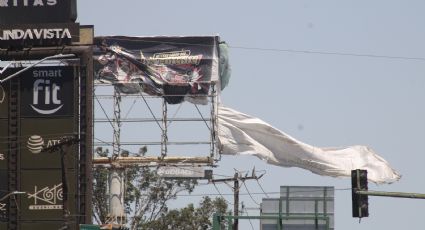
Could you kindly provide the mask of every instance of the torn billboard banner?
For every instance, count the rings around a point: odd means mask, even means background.
[[[388,162],[368,147],[359,145],[346,147],[334,147],[322,148],[313,146],[299,141],[258,118],[248,115],[224,106],[218,105],[218,147],[221,154],[234,155],[254,155],[270,164],[286,167],[297,167],[305,169],[319,175],[337,177],[351,177],[351,170],[358,169],[364,169],[368,170],[368,180],[377,183],[391,183],[400,179],[400,175],[392,168]]]
[[[215,36],[183,37],[133,37],[111,36],[109,37],[95,37],[95,44],[94,58],[95,62],[95,76],[97,82],[106,83],[112,83],[121,93],[128,94],[137,94],[144,93],[156,96],[164,96],[165,100],[170,104],[177,104],[186,100],[197,104],[206,104],[211,82],[218,82],[219,78],[218,57],[219,37]]]

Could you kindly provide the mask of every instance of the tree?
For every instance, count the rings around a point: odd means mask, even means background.
[[[154,221],[168,213],[168,209],[167,202],[172,199],[176,198],[178,193],[184,191],[192,192],[197,182],[196,180],[166,180],[158,176],[155,168],[135,166],[131,166],[124,169],[125,185],[124,208],[128,218],[128,222],[130,229],[138,229],[145,224]],[[108,202],[108,181],[109,169],[105,167],[96,167],[93,172],[93,214],[95,222],[99,224],[106,223],[109,211],[107,206]],[[108,156],[108,151],[100,148],[96,150],[96,154],[102,157]]]
[[[212,217],[214,213],[222,213],[222,214],[227,212],[227,204],[225,200],[220,197],[213,200],[209,197],[203,197],[199,204],[199,208],[195,208],[193,204],[189,204],[188,206],[181,209],[175,209],[163,214],[157,219],[143,224],[137,227],[141,229],[152,230],[159,230],[157,229],[166,230],[170,229],[177,230],[198,230],[211,229],[212,225]]]

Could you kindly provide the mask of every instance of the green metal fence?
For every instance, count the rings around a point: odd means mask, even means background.
[[[283,224],[284,226],[285,221],[292,220],[314,220],[317,224],[318,220],[325,221],[325,230],[329,230],[329,217],[325,215],[313,215],[315,216],[310,215],[306,216],[307,215],[298,215],[288,216],[277,213],[278,214],[271,214],[259,216],[236,216],[226,215],[214,214],[213,219],[213,230],[226,230],[226,226],[228,230],[234,230],[232,224],[234,219],[259,219],[259,220],[263,219],[276,220],[277,230],[284,230]],[[317,230],[319,225],[316,224]]]

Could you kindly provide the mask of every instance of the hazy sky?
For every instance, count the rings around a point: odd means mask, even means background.
[[[425,106],[425,2],[417,0],[403,1],[384,0],[370,1],[325,0],[269,1],[208,1],[182,0],[178,1],[102,0],[85,0],[78,3],[78,21],[82,24],[95,25],[95,35],[116,35],[139,36],[166,35],[218,35],[231,46],[230,55],[233,73],[229,86],[222,93],[222,101],[225,105],[262,119],[300,140],[316,146],[344,146],[358,144],[368,145],[388,161],[403,176],[399,182],[389,185],[369,185],[369,189],[378,190],[425,193]],[[322,177],[297,168],[284,168],[268,165],[253,157],[224,157],[213,173],[233,175],[235,168],[242,171],[253,169],[264,170],[268,173],[259,181],[266,192],[278,192],[281,185],[302,185],[333,186],[337,189],[335,201],[335,227],[342,230],[411,229],[424,229],[425,200],[369,197],[370,217],[359,221],[351,217],[351,203],[350,180]],[[206,185],[194,190],[195,194],[216,193],[215,187]],[[189,199],[185,197],[177,200],[174,205],[179,206],[192,202],[197,202],[198,198]],[[246,184],[251,193],[262,191],[254,180]],[[240,198],[249,208],[258,207],[248,195]],[[232,193],[228,186],[219,186],[221,193]],[[252,229],[248,222],[244,222],[241,229]],[[249,214],[258,216],[259,210],[249,210]],[[258,204],[264,196],[254,195]],[[232,203],[233,196],[225,196]],[[243,186],[241,193],[247,193]],[[258,230],[258,222],[253,225]]]

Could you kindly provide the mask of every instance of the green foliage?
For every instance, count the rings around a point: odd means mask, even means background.
[[[175,199],[178,193],[184,191],[192,192],[194,188],[197,184],[197,180],[166,180],[158,176],[155,168],[134,166],[124,168],[122,172],[125,180],[125,195],[124,206],[130,229],[140,229],[140,226],[153,222],[169,213],[167,203],[170,199]],[[96,167],[93,172],[93,212],[94,220],[99,224],[107,222],[109,210],[107,205],[109,198],[108,181],[109,169],[104,167]],[[108,152],[101,149],[96,149],[96,153],[100,156],[108,156]]]
[[[195,208],[193,204],[189,204],[188,206],[178,210],[177,209],[173,210],[161,215],[158,219],[148,222],[138,226],[138,229],[155,230],[160,229],[165,230],[169,229],[178,230],[196,230],[211,229],[212,225],[212,217],[214,213],[225,213],[227,209],[227,205],[226,201],[222,198],[216,198],[213,200],[208,197],[204,197],[199,204],[199,207]]]

